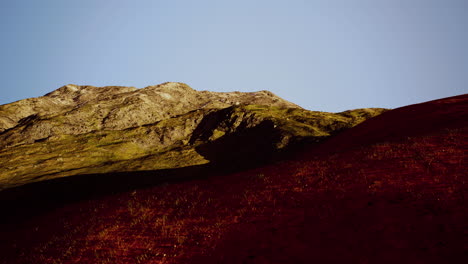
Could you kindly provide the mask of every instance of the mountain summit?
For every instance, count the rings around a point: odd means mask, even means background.
[[[205,164],[214,164],[231,167],[270,160],[277,153],[306,142],[317,142],[381,113],[385,109],[361,109],[339,113],[329,113],[308,111],[267,91],[249,92],[219,92],[197,91],[185,84],[169,82],[140,89],[132,87],[113,86],[103,87],[66,85],[41,97],[27,99],[0,106],[0,188],[6,188],[27,183],[66,176],[131,171],[149,171],[184,167]]]
[[[223,108],[235,105],[266,105],[279,107],[296,108],[300,107],[281,98],[268,91],[263,91],[248,93],[234,92],[226,93],[203,91],[197,91],[185,84],[170,82],[154,86],[150,86],[140,89],[132,87],[115,86],[99,87],[90,86],[66,85],[41,97],[28,99],[1,106],[0,111],[0,133],[34,117],[45,119],[59,115],[65,115],[65,125],[73,125],[74,133],[88,132],[92,129],[120,129],[153,123],[173,116],[182,114],[196,109]],[[89,123],[95,123],[95,127],[85,125],[80,122],[84,119]]]

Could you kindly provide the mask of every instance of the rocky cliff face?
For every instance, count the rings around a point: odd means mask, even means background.
[[[385,109],[360,109],[336,114],[307,111],[267,91],[244,93],[239,92],[223,93],[197,91],[182,83],[165,83],[140,89],[132,87],[102,87],[67,85],[41,97],[23,100],[0,106],[0,189],[37,181],[73,175],[129,171],[168,169],[218,162],[223,164],[267,159],[274,153],[305,141],[319,141],[381,113]]]

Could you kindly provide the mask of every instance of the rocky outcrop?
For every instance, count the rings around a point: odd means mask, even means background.
[[[67,85],[47,94],[43,97],[28,99],[5,105],[0,106],[0,133],[0,148],[22,144],[26,144],[63,134],[72,135],[82,134],[102,130],[121,130],[153,123],[192,111],[199,109],[220,109],[235,105],[247,105],[251,104],[298,108],[298,106],[286,101],[267,91],[248,93],[235,92],[231,93],[220,93],[204,91],[199,92],[182,83],[165,83],[160,85],[138,89],[131,87],[102,87]]]
[[[197,91],[182,83],[166,83],[140,89],[119,86],[105,87],[66,85],[42,97],[23,100],[0,107],[0,188],[6,188],[31,182],[73,175],[176,168],[211,163],[225,163],[240,164],[254,160],[267,160],[275,153],[305,142],[317,142],[381,113],[385,109],[361,109],[339,113],[330,113],[307,111],[267,91],[244,93],[239,92],[225,93]]]

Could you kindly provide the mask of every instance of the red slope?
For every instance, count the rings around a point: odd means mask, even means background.
[[[380,117],[369,121],[323,144],[320,152],[313,150],[298,159],[242,173],[149,188],[69,205],[30,220],[8,231],[2,229],[5,244],[1,245],[4,263],[119,263],[468,263],[468,246],[467,163],[466,151],[468,147],[467,96],[460,96],[393,110]],[[332,146],[340,153],[329,153]]]
[[[379,142],[392,142],[415,136],[425,135],[447,129],[462,127],[468,126],[468,94],[461,95],[403,107],[386,112],[351,129],[330,140],[321,147],[314,150],[313,153],[329,153],[372,144]]]

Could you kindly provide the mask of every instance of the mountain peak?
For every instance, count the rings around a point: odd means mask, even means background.
[[[377,110],[368,114],[364,113],[353,115],[322,113],[308,111],[265,90],[256,92],[220,92],[198,91],[183,83],[170,82],[138,89],[133,87],[115,86],[99,87],[69,84],[41,97],[22,100],[11,104],[0,106],[0,155],[0,164],[4,164],[4,178],[0,178],[0,188],[38,180],[73,175],[114,171],[162,169],[204,164],[209,161],[222,164],[230,160],[268,159],[273,154],[305,139],[314,141],[323,139],[338,131],[352,126],[383,111]],[[22,164],[8,158],[11,153],[24,153],[25,149],[31,154]],[[129,161],[135,161],[133,166]]]
[[[171,90],[182,91],[180,90],[189,91],[196,91],[188,85],[184,83],[178,82],[166,82],[156,85],[148,86],[142,89],[143,90]]]
[[[185,83],[175,82],[168,82],[139,89],[134,87],[118,86],[110,86],[98,87],[86,85],[67,84],[41,97],[22,100],[9,104],[0,106],[0,133],[19,125],[20,121],[32,115],[44,118],[34,121],[44,123],[46,118],[49,123],[46,130],[43,123],[40,129],[42,134],[52,134],[55,129],[50,121],[55,119],[66,120],[66,125],[60,125],[61,129],[69,125],[74,134],[103,129],[119,130],[131,127],[154,123],[172,116],[199,109],[220,109],[237,105],[247,105],[252,104],[288,108],[300,108],[300,107],[279,97],[268,91],[252,92],[221,92],[199,91],[195,90]]]

